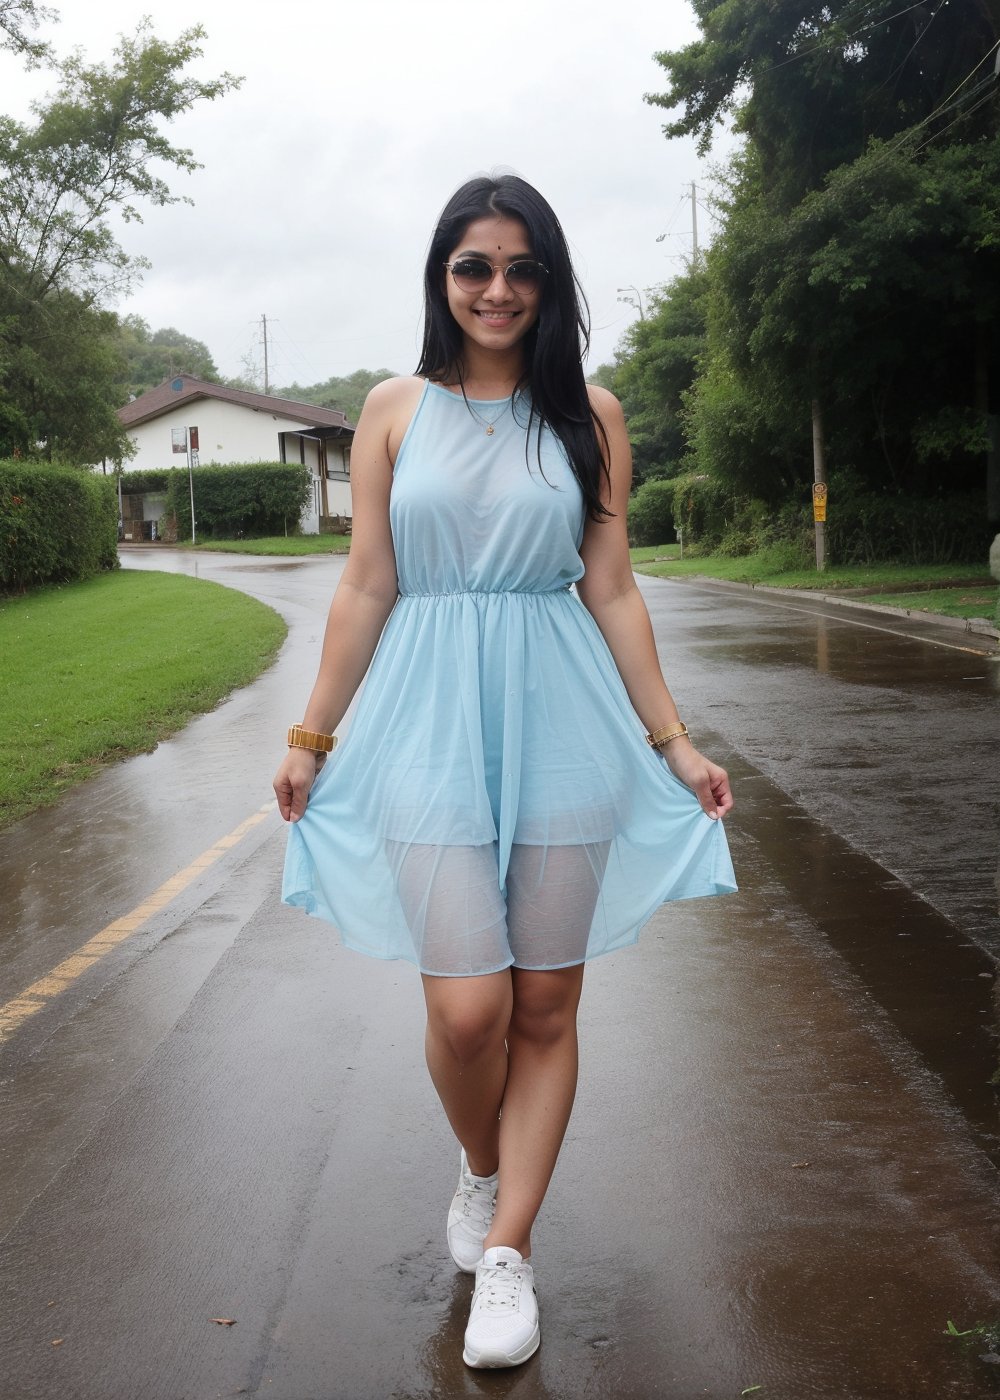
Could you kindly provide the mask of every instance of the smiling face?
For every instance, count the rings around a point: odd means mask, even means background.
[[[513,291],[507,282],[503,270],[512,262],[534,256],[527,229],[519,219],[491,214],[468,225],[459,244],[450,251],[447,261],[454,262],[464,257],[478,257],[492,264],[495,269],[490,285],[473,292],[465,291],[456,284],[450,272],[445,272],[445,290],[451,314],[466,338],[484,349],[509,350],[518,344],[537,321],[542,292],[541,286],[531,291]]]

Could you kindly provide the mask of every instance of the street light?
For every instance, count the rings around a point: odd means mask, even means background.
[[[628,304],[639,310],[640,321],[645,319],[641,292],[634,286],[627,286],[617,288],[618,295],[617,299],[621,302]],[[623,293],[634,293],[634,297],[630,295],[620,295]]]

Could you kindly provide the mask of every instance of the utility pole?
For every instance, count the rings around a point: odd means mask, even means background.
[[[194,461],[191,428],[185,427],[185,443],[189,476],[189,484],[191,519],[191,536],[192,544],[196,544],[195,502],[193,484],[193,469]]]
[[[821,404],[819,398],[813,398],[812,403],[813,450],[814,468],[814,483],[812,487],[814,519],[816,570],[821,572],[826,570],[826,558],[825,529],[828,491],[825,452],[825,438]]]
[[[263,390],[265,395],[269,393],[269,370],[268,349],[267,326],[267,315],[262,313],[261,318],[263,345],[263,369],[264,383]]]
[[[692,180],[691,185],[692,231],[692,267],[697,267],[699,256],[698,231],[697,220],[697,189],[695,181]]]

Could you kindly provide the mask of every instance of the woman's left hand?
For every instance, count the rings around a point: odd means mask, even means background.
[[[671,741],[661,752],[675,776],[694,792],[707,815],[714,820],[722,819],[734,806],[727,771],[707,759],[687,740],[682,738]]]

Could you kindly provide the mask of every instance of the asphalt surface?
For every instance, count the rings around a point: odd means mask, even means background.
[[[740,803],[729,824],[741,893],[662,909],[635,947],[588,968],[581,1018],[582,1084],[566,1145],[538,1227],[535,1254],[544,1339],[538,1357],[512,1373],[470,1373],[459,1358],[471,1282],[453,1271],[442,1236],[458,1159],[422,1064],[422,997],[412,969],[346,953],[325,926],[276,903],[284,832],[267,799],[284,729],[308,691],[339,560],[276,561],[129,551],[126,565],[191,570],[255,593],[288,618],[290,639],[272,671],[150,755],[121,764],[0,837],[0,1389],[3,1400],[197,1400],[241,1394],[300,1400],[372,1400],[498,1394],[522,1397],[759,1397],[763,1400],[879,1400],[883,1397],[996,1395],[1000,1365],[985,1362],[986,1341],[954,1342],[944,1329],[1000,1320],[998,1245],[996,1057],[997,659],[952,633],[899,635],[878,617],[644,579],[667,674],[703,747],[732,768]]]

